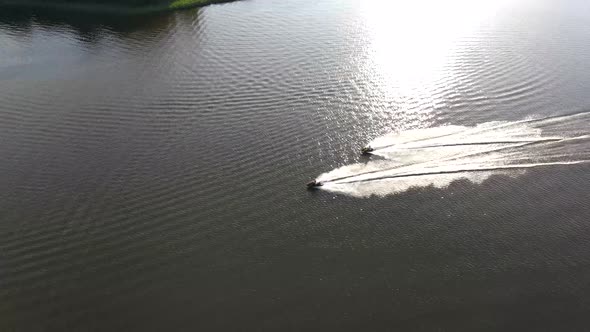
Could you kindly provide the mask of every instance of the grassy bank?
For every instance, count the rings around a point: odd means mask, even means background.
[[[169,4],[168,7],[170,9],[179,9],[195,7],[204,6],[209,4],[226,2],[233,1],[231,0],[176,0]]]
[[[54,0],[0,0],[0,10],[4,7],[27,7],[32,8],[37,7],[65,10],[120,13],[124,14],[129,13],[144,13],[200,7],[216,3],[230,2],[236,0]]]

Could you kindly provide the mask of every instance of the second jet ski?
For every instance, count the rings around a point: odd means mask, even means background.
[[[368,155],[375,150],[373,149],[375,148],[373,148],[369,146],[366,146],[361,148],[361,154],[364,155]]]

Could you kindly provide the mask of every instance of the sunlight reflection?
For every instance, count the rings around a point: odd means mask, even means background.
[[[397,107],[408,113],[413,113],[419,122],[426,120],[431,109],[444,102],[440,97],[442,92],[448,87],[448,83],[454,79],[452,69],[453,55],[458,49],[456,43],[476,30],[486,19],[494,15],[507,1],[488,0],[484,1],[456,0],[443,1],[431,0],[405,1],[388,1],[370,0],[360,2],[360,9],[365,22],[370,41],[364,52],[364,60],[365,75],[370,75],[376,84],[374,93],[381,94],[376,98],[381,99],[395,98]]]

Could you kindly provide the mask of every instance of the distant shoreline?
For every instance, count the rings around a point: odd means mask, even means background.
[[[231,2],[238,0],[163,0],[161,4],[137,5],[125,5],[102,3],[78,3],[62,1],[56,1],[52,3],[46,1],[26,0],[0,0],[0,8],[4,7],[25,8],[46,8],[62,10],[75,11],[112,13],[127,14],[138,14],[177,10],[206,6],[211,4]]]

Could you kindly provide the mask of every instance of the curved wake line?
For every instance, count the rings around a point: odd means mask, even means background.
[[[340,177],[331,179],[324,180],[320,181],[324,183],[334,182],[364,175],[379,173],[407,167],[414,166],[427,165],[436,162],[446,161],[450,161],[462,158],[465,158],[487,153],[498,151],[510,148],[515,148],[527,145],[533,143],[528,143],[526,144],[516,144],[511,146],[507,146],[499,148],[482,151],[475,153],[456,156],[446,159],[439,160],[433,161],[427,161],[418,163],[410,164],[399,164],[393,167],[358,173]]]
[[[455,143],[444,143],[431,145],[410,147],[406,148],[402,147],[398,149],[411,150],[427,148],[445,147],[464,146],[484,145],[503,144],[507,144],[530,143],[538,143],[551,142],[562,141],[562,138],[547,138],[549,139],[529,140],[522,140],[500,141],[473,142]]]
[[[590,120],[590,111],[574,113],[540,118],[530,118],[518,121],[506,122],[493,121],[476,125],[471,127],[452,125],[410,130],[383,135],[371,141],[370,146],[376,149],[371,153],[383,159],[341,166],[317,177],[316,181],[324,184],[323,189],[360,197],[394,194],[416,187],[433,186],[441,188],[461,178],[465,178],[474,182],[480,182],[496,173],[520,174],[529,168],[585,164],[590,163]]]
[[[456,174],[460,173],[481,172],[500,171],[514,169],[526,169],[538,167],[543,167],[563,165],[572,165],[590,163],[590,160],[581,160],[577,161],[557,162],[538,163],[498,166],[491,167],[471,168],[443,171],[439,171],[416,173],[387,176],[351,181],[339,182],[332,182],[335,184],[346,184],[366,182],[376,181],[399,178],[416,177],[433,175]]]
[[[486,132],[509,127],[522,124],[537,123],[537,122],[550,121],[581,116],[590,116],[590,111],[583,111],[562,115],[558,115],[541,118],[535,118],[522,120],[511,122],[503,123],[495,126],[487,127],[476,127],[466,131],[462,131],[427,137],[405,142],[403,142],[404,144],[424,141],[459,135],[474,134],[478,134]],[[391,144],[372,147],[376,150],[379,150],[397,145],[399,143],[395,143]]]
[[[512,148],[517,148],[535,144],[546,143],[551,143],[564,141],[569,139],[555,139],[557,140],[541,141],[532,141],[524,143],[514,144],[513,145],[490,149],[473,153],[470,153],[437,160],[427,161],[418,163],[410,164],[400,164],[393,167],[371,171],[368,171],[349,175],[331,179],[322,180],[321,182],[325,183],[334,182],[351,178],[364,175],[379,173],[393,170],[411,166],[415,166],[426,165],[437,162],[444,162],[451,161],[463,158],[473,157],[493,152],[496,152]],[[587,136],[581,136],[577,138],[587,138]],[[577,139],[576,137],[571,139]]]

